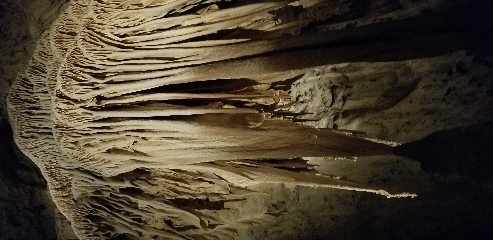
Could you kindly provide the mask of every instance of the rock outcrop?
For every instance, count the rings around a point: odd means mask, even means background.
[[[290,119],[298,113],[277,110],[291,100],[281,87],[283,82],[304,74],[309,69],[327,63],[324,57],[333,50],[304,61],[295,61],[296,57],[309,54],[311,46],[336,41],[322,31],[300,33],[301,27],[317,19],[313,18],[279,20],[298,2],[232,3],[192,1],[152,1],[144,4],[140,1],[72,1],[47,32],[41,36],[29,65],[12,86],[8,100],[9,114],[16,142],[20,148],[40,169],[47,182],[52,196],[59,210],[71,222],[76,234],[82,239],[95,239],[123,237],[145,239],[221,238],[232,235],[249,225],[271,222],[274,218],[265,207],[259,206],[246,210],[245,205],[255,206],[265,195],[249,188],[260,183],[282,183],[372,192],[391,197],[415,196],[407,193],[392,194],[370,186],[337,179],[319,174],[300,157],[333,156],[358,156],[388,154],[393,150],[390,146],[331,130],[320,130],[293,123]]]
[[[71,226],[80,239],[220,239],[243,236],[254,227],[262,229],[284,216],[293,203],[281,201],[272,204],[275,194],[290,195],[284,186],[324,187],[374,193],[390,197],[412,197],[416,194],[402,193],[402,189],[413,190],[413,185],[381,182],[373,185],[370,180],[352,181],[319,171],[306,157],[351,157],[390,154],[394,149],[383,141],[370,140],[361,136],[359,130],[364,130],[372,137],[402,141],[417,140],[430,132],[436,123],[398,127],[404,116],[415,113],[413,120],[432,113],[438,120],[446,118],[426,108],[435,98],[414,105],[422,96],[417,88],[440,89],[442,84],[428,83],[431,70],[420,65],[435,66],[426,62],[440,62],[438,73],[451,61],[460,60],[449,75],[468,77],[470,66],[476,68],[468,85],[491,73],[486,66],[473,66],[474,57],[459,50],[489,50],[479,43],[487,42],[492,35],[480,28],[468,28],[466,24],[454,24],[457,18],[468,21],[457,9],[465,7],[461,1],[446,6],[439,1],[413,2],[372,1],[368,3],[345,1],[278,1],[266,2],[244,1],[118,1],[79,0],[71,2],[46,32],[32,31],[40,36],[30,62],[12,85],[7,103],[15,140],[21,151],[39,167],[57,207],[66,220],[59,220],[59,236],[65,235],[63,227]],[[466,98],[477,105],[476,109],[465,107],[458,110],[473,113],[477,122],[491,119],[490,98]],[[479,19],[487,18],[488,4],[464,8],[470,12],[477,8]],[[461,126],[460,122],[470,118],[463,114],[450,127]],[[491,83],[478,86],[487,97]],[[429,58],[455,52],[451,59]],[[448,97],[462,83],[458,83],[444,93]],[[459,100],[444,101],[444,105],[453,108]],[[262,238],[269,235],[266,231],[250,235]],[[415,202],[406,202],[409,208],[417,208]],[[381,69],[393,69],[392,74],[382,73]],[[331,201],[344,202],[335,195]],[[427,59],[388,63],[417,58]],[[353,129],[338,131],[327,128]],[[403,107],[415,107],[406,112]],[[281,186],[275,189],[264,185]]]

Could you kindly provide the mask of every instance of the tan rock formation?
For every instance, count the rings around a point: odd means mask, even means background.
[[[281,183],[371,192],[390,197],[415,196],[407,193],[396,194],[361,184],[339,180],[318,174],[302,157],[337,156],[361,156],[387,154],[393,150],[390,146],[327,129],[316,129],[294,123],[290,119],[298,113],[278,110],[290,102],[283,84],[335,59],[329,55],[341,51],[325,50],[317,54],[309,47],[345,39],[343,34],[330,39],[322,30],[304,33],[301,28],[320,17],[308,15],[298,18],[285,17],[293,6],[305,4],[308,10],[314,1],[233,2],[221,1],[90,1],[74,1],[41,38],[28,68],[21,73],[12,87],[8,100],[9,113],[16,142],[23,152],[36,163],[47,180],[53,199],[64,216],[71,222],[75,232],[81,239],[111,239],[119,236],[131,239],[220,239],[233,236],[244,227],[271,222],[275,219],[261,203],[266,194],[252,190],[251,186],[261,183]],[[350,50],[363,56],[368,51],[360,47]],[[372,51],[388,48],[377,46]]]

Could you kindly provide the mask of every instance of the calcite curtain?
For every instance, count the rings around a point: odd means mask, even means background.
[[[393,151],[391,146],[332,130],[311,128],[291,121],[297,113],[286,110],[292,100],[287,92],[290,83],[312,68],[329,63],[338,51],[316,50],[339,37],[329,38],[325,28],[309,26],[328,17],[310,13],[318,1],[289,1],[151,0],[145,1],[77,0],[71,2],[49,30],[42,35],[31,61],[12,86],[8,100],[9,114],[16,142],[23,152],[38,165],[47,181],[53,198],[59,209],[71,222],[75,232],[81,239],[110,239],[120,237],[131,239],[224,239],[253,224],[266,224],[275,220],[275,216],[262,207],[247,211],[240,210],[243,202],[260,200],[264,194],[248,189],[257,183],[277,182],[372,192],[390,197],[415,196],[407,193],[396,194],[361,184],[339,180],[320,174],[301,157],[328,156],[359,156],[389,154]],[[354,48],[355,53],[364,54],[366,49]]]

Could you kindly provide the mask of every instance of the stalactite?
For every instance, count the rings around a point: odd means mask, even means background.
[[[48,181],[53,198],[64,215],[70,220],[77,235],[84,239],[108,239],[124,236],[135,239],[212,239],[233,236],[240,228],[271,222],[274,217],[265,209],[259,207],[256,212],[231,213],[232,209],[239,209],[242,202],[263,198],[261,194],[248,188],[258,183],[282,183],[370,192],[390,197],[406,197],[414,194],[388,192],[371,186],[339,180],[318,174],[302,157],[325,156],[358,156],[388,154],[393,150],[390,146],[327,129],[315,129],[292,122],[285,112],[278,109],[291,101],[286,91],[275,87],[276,83],[288,80],[325,63],[323,52],[319,57],[295,59],[308,52],[311,46],[327,42],[323,34],[310,38],[298,34],[310,19],[281,22],[276,14],[284,11],[298,1],[247,2],[209,1],[119,1],[80,0],[72,2],[47,33],[39,40],[35,54],[27,69],[19,76],[11,90],[8,101],[9,112],[17,143],[23,152],[37,164]]]

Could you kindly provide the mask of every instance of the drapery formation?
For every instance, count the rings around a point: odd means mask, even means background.
[[[243,212],[240,208],[248,202],[261,200],[264,195],[248,189],[253,185],[266,182],[278,182],[372,192],[390,197],[413,196],[413,194],[392,194],[369,186],[335,179],[318,174],[302,157],[327,156],[357,156],[387,154],[393,149],[389,146],[329,130],[316,129],[294,123],[290,119],[296,114],[281,109],[291,101],[286,91],[290,82],[312,68],[328,63],[327,57],[332,51],[318,52],[310,49],[327,43],[326,35],[318,33],[316,28],[303,31],[302,27],[307,26],[320,16],[291,17],[302,5],[297,1],[274,1],[270,2],[181,0],[127,1],[75,0],[42,37],[27,69],[21,73],[12,88],[8,100],[9,112],[16,141],[22,151],[38,165],[47,180],[54,200],[61,211],[72,223],[76,234],[83,239],[114,238],[124,236],[131,239],[222,239],[251,224],[271,222],[274,217],[263,207]]]

